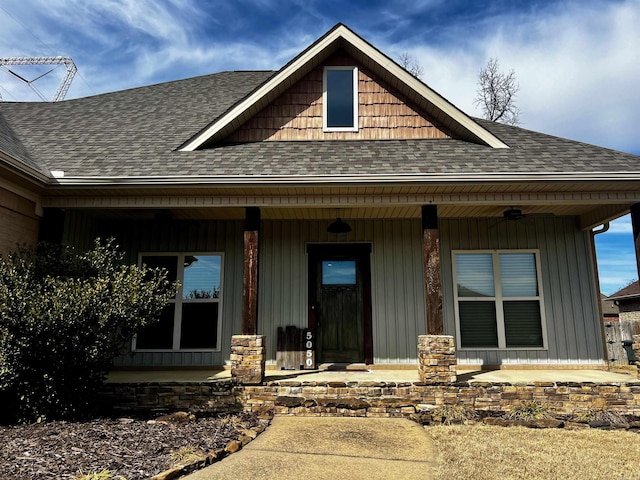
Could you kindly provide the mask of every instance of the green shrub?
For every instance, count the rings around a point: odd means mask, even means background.
[[[121,264],[123,257],[111,239],[103,244],[97,239],[93,250],[79,254],[70,247],[42,244],[33,249],[24,248],[0,260],[0,402],[6,406],[1,413],[5,415],[4,421],[38,421],[44,419],[65,419],[81,417],[90,413],[96,391],[102,383],[113,361],[140,328],[156,320],[168,301],[175,293],[176,285],[166,280],[166,272]]]

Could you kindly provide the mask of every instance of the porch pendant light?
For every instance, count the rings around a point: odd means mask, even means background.
[[[351,232],[351,228],[350,225],[342,220],[339,215],[339,211],[338,209],[336,221],[332,222],[327,229],[328,233],[335,234],[345,234]]]

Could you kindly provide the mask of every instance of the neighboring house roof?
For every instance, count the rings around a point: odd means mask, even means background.
[[[603,294],[600,294],[601,299],[602,313],[604,317],[619,317],[619,307],[614,303],[616,302]]]
[[[640,180],[640,157],[507,125],[468,117],[373,47],[347,29],[338,26],[278,72],[253,71],[225,72],[55,103],[0,103],[0,151],[27,166],[44,171],[64,171],[64,178],[51,178],[50,183],[77,185],[192,183],[250,183],[276,179],[283,182],[397,182],[406,181],[435,182],[597,180]],[[210,140],[211,136],[200,136],[215,124],[223,130],[257,101],[256,96],[261,91],[267,100],[289,79],[306,70],[315,52],[321,57],[337,45],[362,53],[360,61],[368,61],[378,73],[397,76],[400,87],[430,101],[445,116],[456,137],[402,140],[335,140],[269,141],[230,144],[218,143],[209,148],[187,151],[178,150],[197,138]],[[494,139],[510,148],[493,148],[486,139]],[[487,142],[465,138],[465,133],[481,135]],[[378,63],[384,59],[388,61],[383,69]]]
[[[640,281],[635,281],[616,292],[608,297],[609,300],[621,300],[632,299],[640,297]]]

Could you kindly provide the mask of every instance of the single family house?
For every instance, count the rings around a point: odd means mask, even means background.
[[[278,327],[295,326],[315,334],[315,363],[367,363],[381,368],[416,364],[418,335],[453,335],[459,364],[471,366],[597,367],[607,363],[594,252],[594,228],[631,211],[636,233],[640,228],[640,157],[516,127],[470,117],[350,29],[340,23],[277,71],[231,71],[54,103],[0,103],[0,247],[5,254],[18,243],[43,239],[88,248],[96,237],[115,237],[131,262],[163,267],[183,285],[157,324],[138,334],[129,353],[118,359],[119,366],[221,366],[229,363],[232,334],[265,334],[268,364],[275,365]]]

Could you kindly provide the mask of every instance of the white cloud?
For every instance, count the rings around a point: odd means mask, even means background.
[[[619,149],[640,148],[636,135],[640,117],[640,91],[637,87],[640,73],[640,1],[629,0],[624,2],[593,2],[557,3],[537,14],[502,16],[487,20],[480,32],[458,32],[461,43],[457,49],[448,44],[434,47],[416,46],[408,50],[424,65],[426,82],[469,114],[476,112],[473,102],[478,72],[489,58],[498,58],[504,71],[514,69],[521,87],[517,99],[524,127]],[[405,50],[407,45],[396,45],[395,52]]]
[[[615,220],[610,223],[610,227],[607,234],[621,234],[630,235],[633,233],[630,215],[625,216]]]

